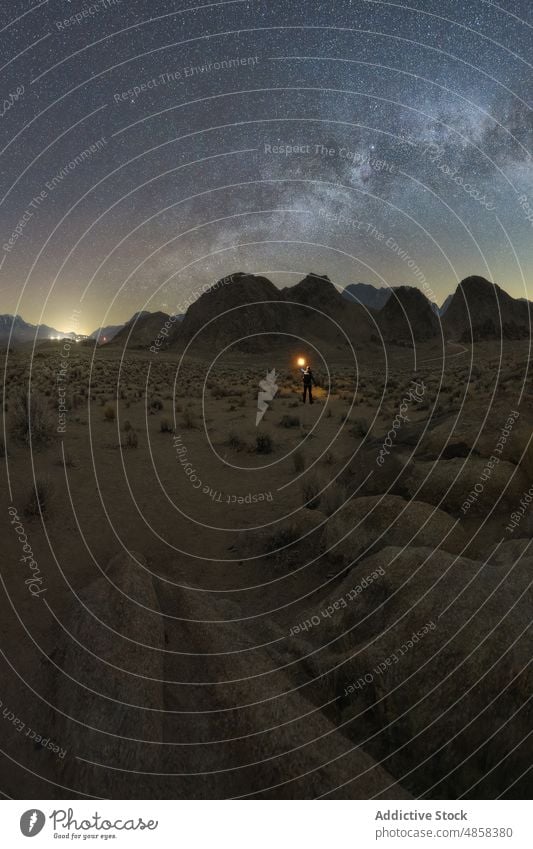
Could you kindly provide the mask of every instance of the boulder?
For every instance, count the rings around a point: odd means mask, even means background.
[[[331,555],[340,557],[344,566],[348,566],[386,546],[432,546],[456,553],[462,550],[466,543],[466,536],[455,520],[442,510],[418,500],[408,501],[399,496],[385,495],[352,499],[336,514],[329,521],[326,528],[326,548],[331,550]]]
[[[496,798],[501,794],[519,798],[527,792],[526,775],[530,765],[530,747],[527,742],[533,714],[528,699],[532,688],[530,625],[531,618],[533,557],[524,557],[515,564],[483,563],[426,547],[405,549],[390,547],[359,564],[365,574],[381,567],[385,574],[367,587],[360,599],[358,622],[349,645],[348,638],[320,660],[329,695],[336,694],[337,719],[354,740],[379,758],[386,757],[387,766],[416,795],[425,794],[430,798]]]

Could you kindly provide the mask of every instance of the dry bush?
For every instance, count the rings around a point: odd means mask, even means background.
[[[274,560],[274,564],[276,568],[290,569],[294,564],[294,558],[299,556],[293,545],[300,537],[300,533],[295,524],[289,524],[278,528],[274,530],[268,541],[268,554],[272,553]]]
[[[196,422],[193,410],[189,408],[185,408],[183,412],[182,419],[182,426],[186,429],[194,429],[196,426]]]
[[[286,414],[281,419],[279,422],[279,427],[291,428],[300,426],[300,417]]]
[[[174,429],[173,425],[171,421],[168,417],[163,417],[160,421],[160,433],[173,433]]]
[[[230,393],[223,387],[219,385],[214,385],[211,390],[211,395],[214,399],[218,400],[222,398],[227,397]],[[235,394],[233,391],[231,394]]]
[[[47,477],[42,479],[36,479],[30,490],[23,513],[28,517],[32,517],[47,513],[49,511],[51,499],[53,494],[53,486]]]
[[[63,454],[60,456],[56,462],[56,466],[61,466],[65,468],[78,468],[79,464],[77,460],[69,451],[65,450]]]
[[[10,431],[14,439],[30,443],[34,447],[38,447],[50,441],[54,432],[54,428],[47,401],[39,392],[32,391],[30,396],[22,390],[10,405],[11,412]]]
[[[230,431],[228,437],[228,445],[235,450],[242,450],[244,446],[244,442],[238,434],[234,431]]]
[[[126,439],[122,447],[127,448],[138,448],[138,437],[137,432],[132,429],[127,432]]]
[[[114,421],[116,416],[115,408],[112,405],[108,404],[104,407],[104,419],[107,421]]]
[[[271,437],[267,434],[258,434],[256,437],[255,453],[260,454],[268,454],[272,453],[273,445]]]
[[[361,438],[367,435],[369,428],[367,420],[363,418],[359,418],[354,421],[349,430],[351,435],[357,438]]]

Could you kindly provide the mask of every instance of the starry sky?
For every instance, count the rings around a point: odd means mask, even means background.
[[[221,2],[142,0],[11,0],[0,7],[3,102],[0,109],[1,178],[0,313],[18,313],[31,322],[87,334],[102,325],[120,323],[140,309],[176,312],[205,284],[238,270],[268,275],[278,286],[294,285],[308,270],[328,275],[339,289],[352,282],[417,285],[439,305],[465,275],[480,274],[498,283],[515,297],[533,298],[533,173],[530,154],[533,135],[533,5],[530,0],[411,0],[406,4],[376,0],[225,0]]]

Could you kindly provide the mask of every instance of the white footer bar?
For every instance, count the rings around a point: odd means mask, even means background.
[[[78,844],[103,846],[205,849],[251,849],[330,849],[334,847],[362,849],[373,846],[413,849],[460,847],[503,849],[528,849],[532,848],[530,805],[527,801],[418,802],[385,803],[374,801],[161,801],[124,800],[110,801],[6,801],[1,803],[2,845],[8,847],[29,846],[42,847]]]

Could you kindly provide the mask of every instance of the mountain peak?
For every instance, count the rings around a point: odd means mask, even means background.
[[[458,288],[464,292],[468,296],[476,295],[483,296],[496,292],[501,292],[507,296],[500,287],[481,276],[476,275],[472,275],[465,278],[459,283]]]
[[[280,291],[284,299],[306,304],[315,303],[321,304],[328,300],[336,300],[342,297],[327,275],[320,275],[310,271],[299,283],[291,287],[286,287]]]
[[[468,341],[493,338],[503,338],[514,339],[528,337],[531,319],[529,302],[515,299],[497,285],[480,276],[471,275],[460,282],[446,311],[443,321],[447,331],[463,341]]]
[[[378,315],[378,321],[384,336],[388,340],[402,344],[412,344],[429,339],[438,335],[440,331],[440,324],[431,303],[422,291],[416,287],[402,285],[391,289],[391,295]]]

